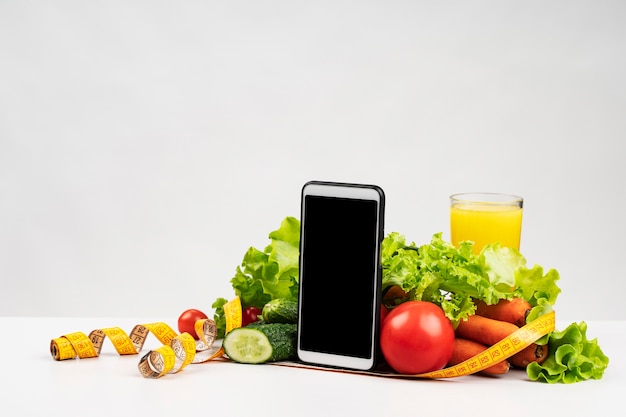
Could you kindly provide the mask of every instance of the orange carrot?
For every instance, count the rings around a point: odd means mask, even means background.
[[[458,325],[455,332],[456,336],[462,338],[472,340],[487,346],[491,346],[508,336],[519,328],[514,324],[477,315],[472,315],[465,320],[461,320]]]
[[[448,365],[449,366],[456,365],[479,354],[489,348],[482,344],[466,339],[456,338],[455,341],[453,353]],[[511,367],[507,360],[503,360],[479,372],[492,375],[499,375],[507,373]]]
[[[520,328],[515,325],[508,322],[492,319],[478,315],[474,315],[460,322],[455,332],[457,338],[469,339],[487,346],[491,346],[508,336]],[[510,365],[520,368],[525,368],[529,363],[534,362],[542,363],[546,358],[548,354],[548,347],[534,343],[509,358]]]
[[[489,305],[481,300],[475,301],[476,309],[476,314],[482,316],[515,324],[520,327],[524,326],[526,323],[526,318],[532,307],[527,301],[521,298],[514,298],[510,300],[502,299],[497,304]]]
[[[540,364],[547,358],[548,354],[548,345],[538,345],[534,343],[523,350],[514,355],[509,358],[510,363],[515,367],[524,369],[532,362],[536,362]]]
[[[399,304],[403,301],[406,300],[407,294],[401,287],[397,285],[392,285],[394,286],[389,287],[384,291],[383,296],[383,303],[390,306],[394,306]]]

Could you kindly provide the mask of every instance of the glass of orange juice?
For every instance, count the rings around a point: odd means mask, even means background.
[[[479,253],[486,244],[499,242],[501,246],[514,248],[519,250],[521,234],[523,203],[523,198],[515,195],[496,193],[464,193],[450,195],[450,227],[452,244],[458,247],[459,243],[463,241],[474,241],[473,249],[475,254]]]

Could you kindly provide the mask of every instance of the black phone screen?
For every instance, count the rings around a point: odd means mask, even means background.
[[[364,358],[372,358],[374,339],[373,328],[378,317],[376,303],[379,250],[379,202],[371,200],[307,195],[304,199],[300,289],[300,348],[309,351]]]

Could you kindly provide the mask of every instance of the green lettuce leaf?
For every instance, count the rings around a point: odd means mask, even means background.
[[[270,233],[271,243],[265,247],[263,251],[252,247],[247,250],[240,265],[236,269],[234,277],[230,281],[235,294],[240,297],[243,308],[254,306],[262,309],[267,302],[273,299],[280,298],[297,299],[298,291],[299,247],[300,221],[293,217],[286,217],[281,223],[280,228]],[[218,337],[225,336],[219,329],[225,329],[225,319],[223,315],[223,298],[218,298],[213,305],[215,309],[214,318],[218,328]]]
[[[516,285],[516,271],[521,267],[526,266],[526,260],[516,249],[505,247],[501,247],[499,243],[485,245],[479,256],[482,263],[489,278],[490,284],[504,292],[511,291]]]
[[[226,326],[226,321],[225,316],[224,305],[229,301],[224,298],[218,298],[213,302],[212,307],[214,310],[214,321],[216,322],[217,334],[217,338],[223,338],[225,334]]]
[[[442,233],[433,234],[430,243],[418,247],[413,243],[408,243],[401,234],[394,232],[386,236],[382,243],[381,254],[383,269],[382,290],[398,284],[407,294],[407,299],[429,301],[439,304],[453,324],[473,314],[475,310],[474,300],[481,300],[489,304],[495,304],[501,299],[508,299],[518,296],[528,300],[534,308],[532,319],[550,311],[560,291],[556,283],[559,277],[557,272],[553,270],[544,275],[541,266],[527,268],[525,259],[519,251],[496,244],[487,245],[478,256],[473,253],[473,242],[462,242],[458,248],[442,239]]]
[[[515,279],[516,285],[515,296],[523,298],[528,301],[533,308],[527,317],[527,322],[531,322],[540,316],[552,310],[552,306],[556,303],[557,298],[561,291],[556,282],[560,279],[559,273],[553,269],[548,270],[544,275],[544,270],[540,265],[536,265],[530,269],[525,266],[521,266],[515,273]],[[544,344],[541,341],[537,343]]]
[[[395,232],[385,237],[382,243],[381,256],[383,271],[382,285],[383,290],[394,285],[399,285],[408,295],[408,299],[415,300],[430,301],[440,305],[453,324],[474,313],[475,308],[472,299],[477,298],[488,300],[492,303],[505,296],[490,281],[484,267],[477,256],[472,253],[472,242],[465,242],[458,248],[443,240],[441,233],[433,235],[430,243],[418,247],[413,243],[408,244],[403,236]]]
[[[528,365],[527,374],[531,380],[552,383],[573,383],[591,379],[600,379],[608,366],[609,358],[603,353],[596,339],[588,340],[586,334],[587,326],[585,322],[571,324],[564,330],[550,333],[548,340],[548,349],[550,354],[542,364],[534,362]]]

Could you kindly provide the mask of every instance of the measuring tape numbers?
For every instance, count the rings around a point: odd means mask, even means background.
[[[82,359],[99,357],[105,338],[110,340],[119,355],[131,355],[138,354],[142,349],[148,336],[152,333],[163,345],[147,352],[140,360],[138,366],[139,371],[145,378],[158,378],[169,373],[177,373],[192,363],[203,363],[224,355],[224,350],[215,344],[217,337],[217,326],[213,319],[197,320],[193,327],[200,339],[196,340],[188,333],[177,334],[167,323],[160,322],[136,325],[128,335],[124,330],[118,327],[113,327],[93,330],[87,335],[82,332],[70,333],[54,339],[50,342],[50,353],[54,359],[60,361],[78,358]],[[240,299],[237,297],[225,305],[226,327],[227,332],[236,327],[241,327],[242,311]]]
[[[543,336],[549,333],[555,329],[555,312],[551,311],[520,328],[502,340],[488,348],[484,351],[465,361],[453,366],[436,371],[415,375],[412,377],[421,378],[450,378],[473,374],[488,368],[520,352]],[[390,374],[387,376],[394,376],[394,374]],[[405,377],[407,375],[396,375]]]

